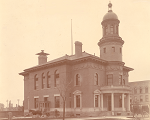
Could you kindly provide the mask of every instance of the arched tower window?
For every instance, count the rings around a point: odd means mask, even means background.
[[[34,89],[37,90],[38,88],[38,77],[37,73],[34,77]]]
[[[108,27],[106,25],[105,30],[106,35],[108,35]]]
[[[140,93],[142,93],[142,88],[140,86]]]
[[[116,26],[116,34],[118,34],[118,26]]]
[[[146,85],[145,89],[145,93],[148,93],[148,87]]]
[[[76,76],[76,81],[75,85],[77,86],[80,85],[80,75],[78,73]]]
[[[44,84],[45,75],[46,74],[42,73],[42,90],[45,86],[44,87],[45,82]]]
[[[137,94],[137,88],[134,88],[134,93]]]
[[[94,85],[98,85],[98,74],[96,72],[94,75]]]
[[[110,27],[110,34],[113,34],[114,32],[114,28],[112,24]]]
[[[52,87],[50,86],[51,84],[50,77],[51,77],[49,72],[47,72],[47,88],[48,88]]]
[[[56,70],[54,76],[55,76],[54,79],[54,87],[58,87],[57,86],[59,83],[59,72],[60,71]]]

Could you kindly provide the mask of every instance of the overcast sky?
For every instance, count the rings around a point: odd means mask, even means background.
[[[4,103],[6,108],[6,99],[11,100],[14,104],[17,104],[17,99],[20,99],[19,105],[23,105],[22,104],[24,93],[23,77],[18,74],[27,68],[34,66],[38,64],[38,58],[35,54],[43,50],[47,53],[49,53],[48,60],[49,61],[62,56],[66,54],[71,55],[71,20],[72,18],[73,37],[73,41],[81,41],[83,44],[83,51],[100,56],[99,48],[97,44],[102,37],[102,28],[101,24],[103,17],[108,11],[108,6],[109,0],[0,0],[0,103]],[[125,62],[125,65],[134,69],[129,75],[129,81],[135,81],[150,80],[150,0],[111,0],[112,5],[113,3],[112,9],[117,15],[120,21],[119,30],[120,37],[124,40],[123,51],[123,62]]]

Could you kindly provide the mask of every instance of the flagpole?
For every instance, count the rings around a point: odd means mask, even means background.
[[[72,28],[72,18],[71,20],[71,55],[73,55],[73,41]]]

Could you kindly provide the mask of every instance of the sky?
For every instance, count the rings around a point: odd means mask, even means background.
[[[38,56],[34,54],[41,52],[42,49],[47,53],[49,53],[48,60],[49,61],[62,56],[66,54],[71,55],[71,18],[72,20],[72,28],[73,42],[78,41],[82,42],[83,46],[82,50],[100,57],[100,52],[99,47],[97,44],[102,37],[102,28],[101,24],[103,17],[108,11],[108,6],[109,0],[0,0],[0,103],[4,103],[6,108],[7,104],[6,100],[11,100],[14,106],[18,103],[17,99],[19,99],[19,105],[23,105],[24,93],[24,85],[23,76],[19,75],[24,69],[29,68],[38,64]],[[125,62],[125,66],[135,69],[129,73],[129,81],[135,81],[150,80],[150,35],[150,0],[111,0],[113,13],[116,13],[120,21],[119,30],[119,34],[125,42],[123,46],[123,62]],[[73,47],[74,50],[74,44]]]

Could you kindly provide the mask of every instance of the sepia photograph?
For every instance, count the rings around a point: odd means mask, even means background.
[[[150,30],[150,0],[0,0],[0,119],[5,120],[78,120],[150,120]]]

